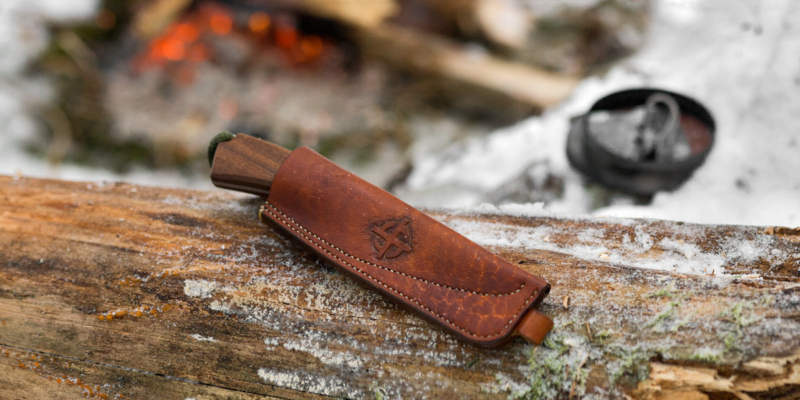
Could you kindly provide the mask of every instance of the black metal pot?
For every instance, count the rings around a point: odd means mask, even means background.
[[[705,160],[713,145],[715,134],[715,122],[709,111],[698,102],[688,97],[664,90],[648,88],[621,91],[604,97],[595,103],[588,113],[572,119],[567,148],[568,158],[573,167],[589,178],[611,188],[637,195],[651,195],[659,191],[674,190],[684,183]],[[680,157],[658,157],[640,152],[623,151],[609,144],[616,140],[619,144],[619,138],[610,138],[609,135],[618,135],[624,140],[631,138],[638,141],[638,134],[631,131],[630,123],[614,127],[613,121],[605,126],[603,132],[599,133],[589,120],[594,113],[602,112],[631,120],[633,113],[642,113],[641,108],[653,103],[654,94],[661,99],[668,97],[668,102],[677,106],[673,112],[676,123],[676,137],[684,147],[684,155]],[[672,152],[671,148],[662,146],[661,153]]]

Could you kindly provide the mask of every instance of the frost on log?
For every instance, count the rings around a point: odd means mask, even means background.
[[[800,231],[774,227],[708,226],[642,220],[527,217],[498,212],[474,213],[431,212],[432,216],[525,269],[550,281],[554,288],[541,309],[557,323],[543,346],[533,347],[518,339],[499,349],[487,350],[464,344],[338,274],[258,221],[259,199],[217,191],[208,192],[0,177],[0,392],[4,398],[84,398],[339,398],[505,398],[512,394],[534,398],[624,397],[641,398],[790,398],[800,394],[800,278]]]

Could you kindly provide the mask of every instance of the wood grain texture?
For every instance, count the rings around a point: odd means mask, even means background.
[[[274,178],[281,165],[289,155],[291,151],[275,144],[244,134],[238,134],[232,140],[218,144],[212,163],[211,179],[215,186],[227,189],[235,190],[257,195],[263,197],[267,197]]]
[[[698,398],[788,398],[799,395],[798,336],[800,325],[800,232],[792,229],[680,224],[662,221],[585,219],[435,212],[431,215],[525,269],[548,280],[554,287],[541,309],[557,322],[545,345],[535,348],[518,339],[501,349],[480,349],[460,342],[326,267],[258,221],[259,199],[230,193],[159,189],[120,184],[81,183],[0,177],[0,393],[9,398],[41,398],[43,393],[58,393],[59,399],[102,394],[109,398],[267,398],[374,397],[377,391],[389,398],[506,398],[511,390],[542,398],[630,396],[636,398],[667,398],[680,395]],[[639,268],[673,260],[677,272],[709,264],[715,275],[666,272]],[[718,276],[723,271],[741,276]]]

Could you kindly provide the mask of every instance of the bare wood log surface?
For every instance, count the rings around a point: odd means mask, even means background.
[[[481,213],[435,212],[431,215],[554,285],[541,310],[554,318],[556,326],[543,346],[533,347],[519,339],[499,349],[480,349],[460,342],[323,265],[257,220],[258,198],[228,193],[151,188],[122,184],[106,184],[0,177],[0,392],[4,398],[38,398],[58,392],[58,398],[267,398],[374,397],[377,392],[386,398],[503,398],[513,392],[535,398],[619,397],[648,398],[792,398],[800,389],[798,338],[800,311],[800,233],[797,229],[730,226],[708,226],[660,221],[515,216],[510,208]],[[674,272],[643,268],[672,264]]]

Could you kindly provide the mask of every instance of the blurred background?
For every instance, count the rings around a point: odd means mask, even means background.
[[[660,218],[704,223],[800,226],[800,4],[789,0],[222,0],[3,0],[0,4],[0,174],[91,181],[124,181],[155,186],[211,189],[206,151],[209,139],[222,130],[252,134],[289,148],[308,145],[338,164],[416,206],[468,208],[487,211]],[[585,113],[596,100],[615,91],[634,87],[658,87],[686,94],[708,106],[717,121],[716,144],[704,165],[679,189],[646,197],[625,195],[588,181],[570,167],[565,154],[570,118]]]

